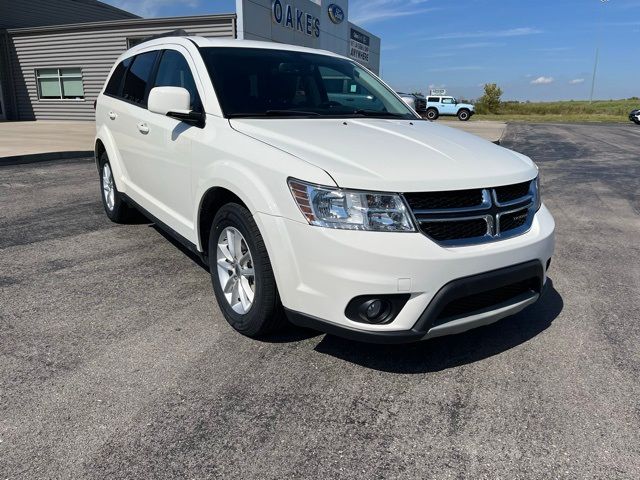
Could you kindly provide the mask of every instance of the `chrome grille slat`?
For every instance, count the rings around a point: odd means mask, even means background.
[[[422,233],[443,246],[461,246],[486,243],[513,237],[525,233],[531,226],[534,215],[534,181],[506,186],[465,191],[442,192],[443,202],[437,199],[438,192],[431,192],[423,194],[405,194],[405,199]],[[451,204],[451,199],[464,198],[465,194],[470,196],[477,195],[478,190],[482,191],[482,202],[478,205],[455,208],[413,208],[427,203],[447,205]],[[525,183],[529,185],[526,195],[513,199],[514,192],[519,193],[527,190]],[[484,221],[487,227],[485,233],[480,233],[485,229],[480,227],[478,220]],[[501,189],[502,195],[507,201],[499,202],[498,189]],[[443,227],[446,222],[449,227]]]

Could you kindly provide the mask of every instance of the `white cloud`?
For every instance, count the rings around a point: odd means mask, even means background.
[[[576,79],[572,79],[569,83],[569,84],[574,85],[581,84],[585,82],[585,79],[583,78],[578,78]]]
[[[410,16],[440,9],[436,8],[426,8],[424,5],[430,0],[354,0],[349,7],[349,13],[350,21],[357,24],[369,24],[382,21],[393,18]]]
[[[550,84],[554,82],[554,77],[549,77],[541,76],[531,81],[530,83],[534,85],[543,85]]]
[[[523,36],[533,35],[543,33],[542,30],[530,27],[523,27],[521,28],[517,28],[505,30],[484,31],[468,32],[460,32],[440,35],[432,38],[435,39],[451,39],[474,38],[501,38]]]
[[[197,0],[107,0],[107,3],[109,3],[116,7],[141,16],[144,17],[157,17],[164,7],[177,5],[192,9],[198,7],[201,1]]]

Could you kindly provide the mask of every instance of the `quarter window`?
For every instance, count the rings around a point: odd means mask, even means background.
[[[80,68],[46,68],[46,69],[36,69],[36,76],[39,98],[42,99],[84,99],[84,93],[82,77],[82,73]]]
[[[191,110],[198,110],[200,103],[197,89],[193,75],[189,66],[184,56],[180,53],[174,50],[165,50],[161,58],[155,80],[154,87],[169,86],[185,88],[189,92],[191,99]]]
[[[129,57],[123,61],[118,64],[109,80],[105,89],[105,94],[115,96],[120,96],[120,91],[122,84],[123,78],[133,59],[133,57]]]
[[[136,56],[131,66],[126,75],[122,93],[122,98],[135,104],[146,107],[146,99],[147,87],[149,80],[157,55],[157,50],[151,52],[143,53]]]

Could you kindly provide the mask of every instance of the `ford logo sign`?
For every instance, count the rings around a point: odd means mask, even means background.
[[[343,22],[345,17],[344,10],[338,5],[334,4],[330,4],[328,8],[328,14],[331,21],[335,24],[339,24]]]

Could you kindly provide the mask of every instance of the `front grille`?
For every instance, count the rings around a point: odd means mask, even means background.
[[[525,182],[517,184],[505,186],[495,188],[496,195],[498,202],[505,203],[513,201],[526,196],[529,192],[531,184],[531,182]]]
[[[447,304],[437,316],[433,326],[440,325],[459,318],[473,315],[485,311],[493,310],[502,304],[508,304],[508,302],[528,293],[533,294],[538,292],[540,282],[538,278],[532,278],[522,281],[479,293],[456,299]]]
[[[460,209],[477,207],[481,205],[483,201],[482,189],[473,189],[469,190],[450,191],[440,192],[414,193],[405,194],[405,197],[412,210]]]
[[[526,224],[528,219],[529,214],[529,210],[525,208],[514,212],[505,213],[500,216],[499,224],[500,232],[504,232],[519,228]]]
[[[446,246],[460,246],[502,239],[521,234],[530,226],[533,218],[533,199],[530,193],[531,181],[517,184],[483,189],[474,189],[438,192],[405,193],[404,198],[411,209],[422,232],[433,240]]]
[[[462,220],[456,221],[428,222],[420,223],[422,231],[435,240],[440,242],[461,239],[467,239],[481,237],[488,233],[488,225],[483,217],[478,219]]]

